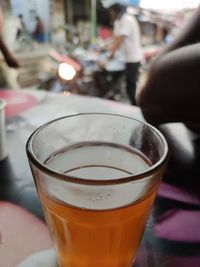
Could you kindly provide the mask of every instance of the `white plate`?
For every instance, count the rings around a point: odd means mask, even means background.
[[[37,267],[41,266],[50,267],[59,267],[57,263],[56,257],[55,253],[53,249],[49,250],[47,250],[35,253],[31,255],[24,260],[15,267]]]

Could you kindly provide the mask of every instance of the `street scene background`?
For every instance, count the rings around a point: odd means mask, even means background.
[[[28,88],[33,86],[40,89],[55,91],[66,91],[83,94],[100,96],[102,94],[97,92],[94,85],[93,76],[96,66],[95,62],[102,55],[96,52],[101,50],[107,39],[111,38],[112,32],[112,24],[107,10],[102,6],[101,1],[95,0],[32,0],[28,1],[24,0],[13,0],[7,1],[1,0],[0,3],[3,11],[4,19],[3,35],[8,46],[13,51],[20,62],[20,68],[16,70],[4,66],[4,72],[8,82],[7,87],[15,89],[18,88]],[[130,0],[128,4],[128,12],[137,19],[141,33],[141,40],[143,55],[140,70],[140,79],[138,79],[138,84],[142,79],[143,75],[148,69],[149,64],[156,54],[166,45],[171,42],[180,31],[197,5],[199,1],[173,1],[174,3],[167,1],[154,1],[150,4],[151,1],[138,1]],[[82,75],[77,84],[77,90],[66,87],[47,86],[45,83],[51,77],[57,75],[58,64],[55,64],[55,52],[57,57],[61,55],[72,58],[81,65],[82,71]],[[43,32],[37,36],[37,24],[36,17],[39,18]],[[115,94],[115,100],[123,100],[124,97],[122,91],[119,96]],[[52,50],[54,57],[53,62],[52,60]],[[109,94],[105,97],[111,98]],[[3,56],[0,61],[4,61]],[[120,86],[123,87],[123,81]]]

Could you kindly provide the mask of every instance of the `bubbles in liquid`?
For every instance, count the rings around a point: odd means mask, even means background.
[[[101,193],[97,193],[95,197],[90,197],[89,199],[94,202],[97,201],[103,201],[108,198],[112,196],[112,194],[110,193],[105,192]]]

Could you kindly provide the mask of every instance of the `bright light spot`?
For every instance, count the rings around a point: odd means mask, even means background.
[[[61,78],[65,80],[69,80],[68,81],[73,79],[75,77],[76,73],[76,71],[73,66],[66,63],[61,63],[59,66],[58,73]]]

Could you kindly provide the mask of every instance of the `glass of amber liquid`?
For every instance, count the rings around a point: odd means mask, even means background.
[[[158,130],[148,124],[124,116],[100,113],[85,113],[59,118],[40,127],[31,135],[27,143],[27,153],[30,165],[38,192],[44,211],[47,223],[54,242],[58,260],[61,267],[128,267],[132,266],[140,241],[142,237],[151,207],[167,162],[168,147],[164,138]]]

